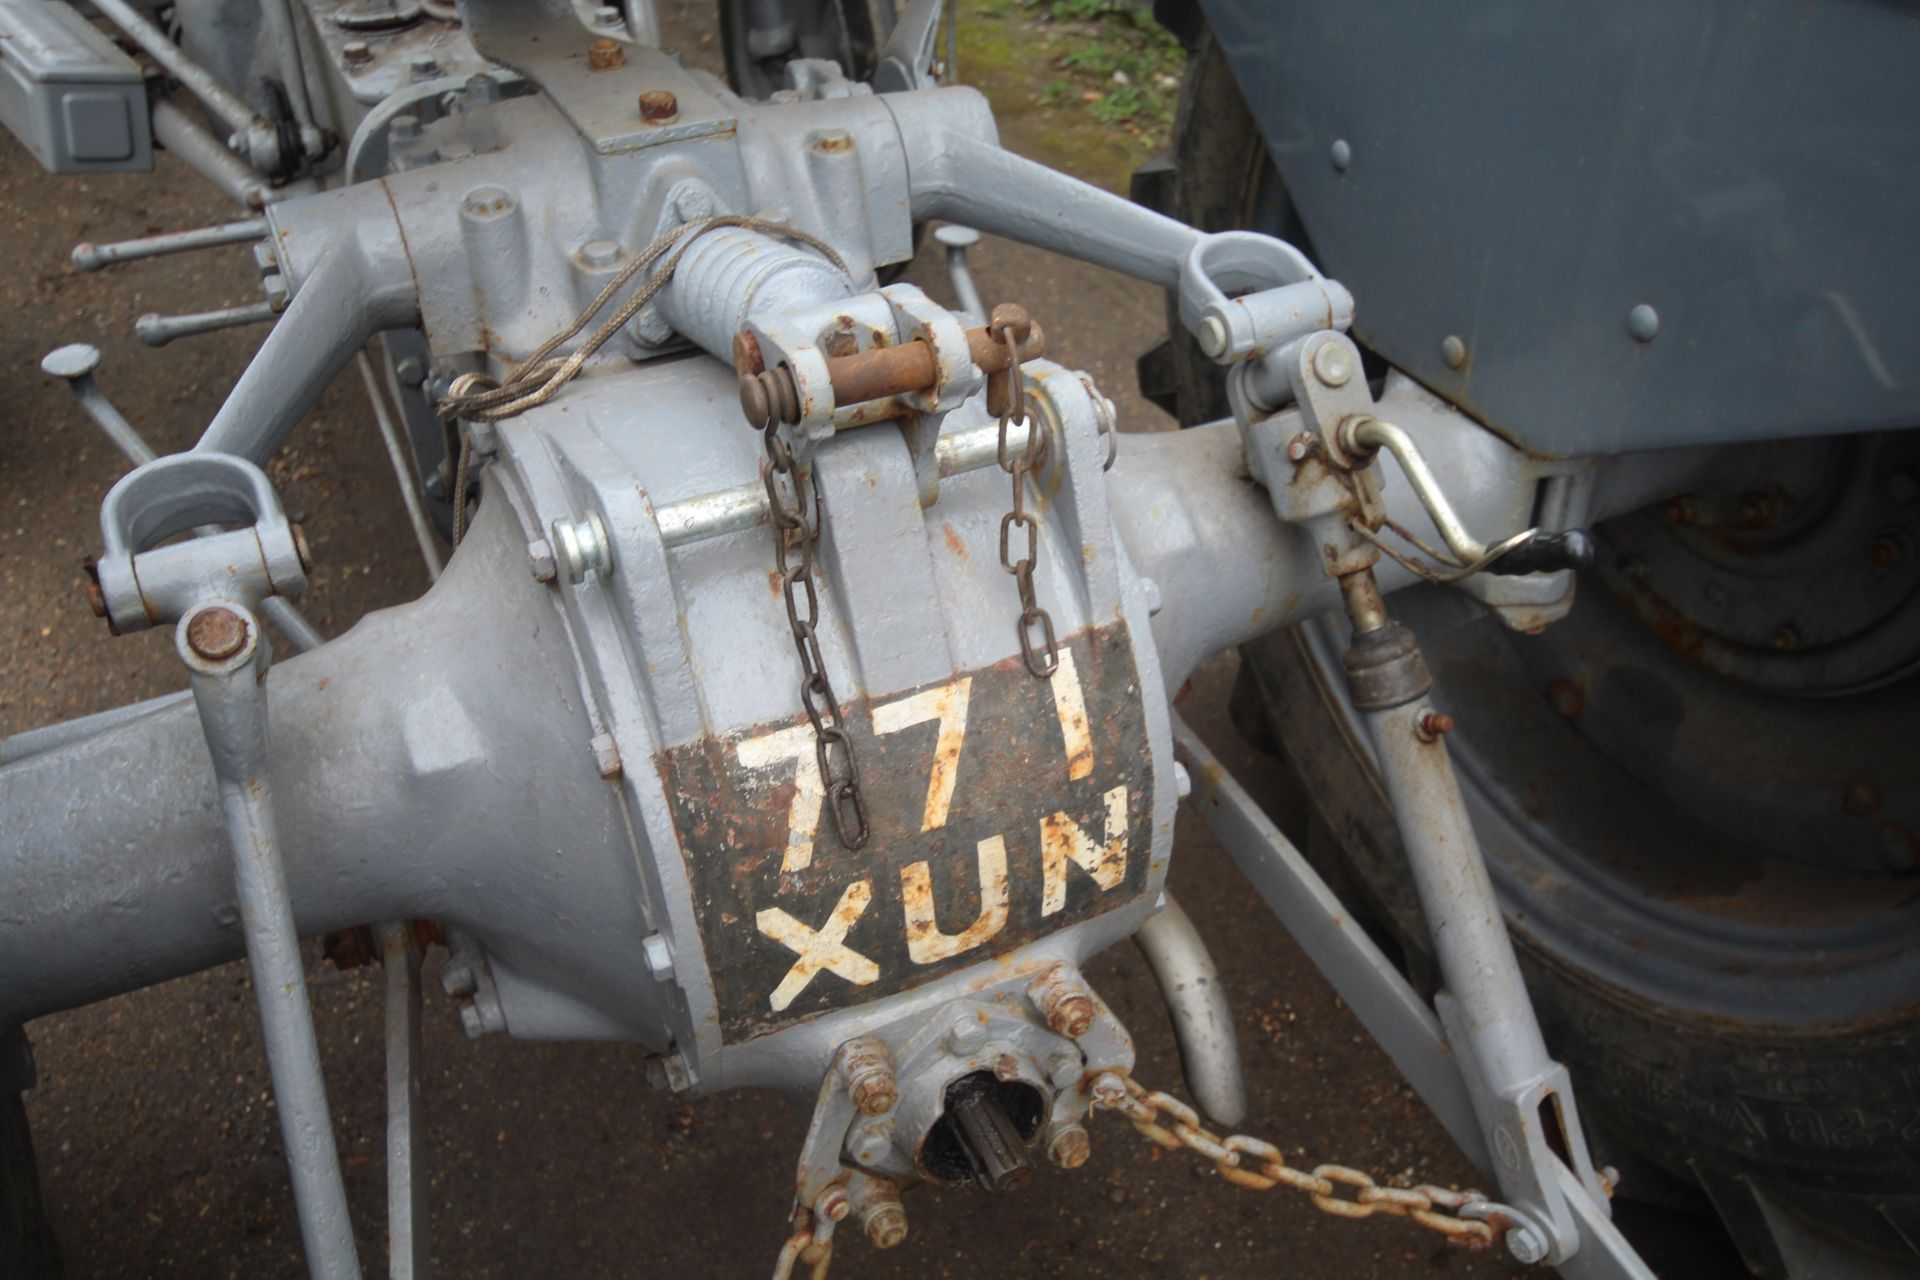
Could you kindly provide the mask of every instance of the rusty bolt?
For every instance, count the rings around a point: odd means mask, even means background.
[[[370,47],[365,41],[356,40],[346,42],[342,47],[342,57],[349,66],[363,66],[372,61],[374,56]]]
[[[1286,447],[1286,454],[1291,461],[1298,463],[1304,461],[1312,452],[1317,439],[1312,432],[1302,432],[1291,438]]]
[[[600,776],[604,779],[612,779],[621,775],[623,767],[620,754],[614,739],[610,734],[603,733],[592,738],[590,744]]]
[[[188,624],[187,639],[189,647],[201,658],[213,661],[224,661],[239,653],[247,642],[248,632],[245,620],[232,610],[219,606],[212,606],[199,611]]]
[[[850,1098],[860,1113],[878,1117],[892,1110],[898,1099],[898,1090],[889,1049],[885,1042],[875,1037],[861,1037],[846,1043],[838,1052],[838,1066]]]
[[[903,1205],[896,1201],[885,1201],[871,1207],[864,1215],[864,1230],[871,1244],[877,1249],[890,1249],[904,1242],[908,1234],[908,1224]]]
[[[1090,1137],[1086,1129],[1079,1124],[1067,1124],[1059,1128],[1049,1142],[1047,1150],[1048,1158],[1057,1166],[1064,1169],[1075,1169],[1085,1164],[1091,1155]]]
[[[1548,688],[1548,699],[1550,704],[1559,715],[1568,718],[1574,718],[1581,714],[1584,709],[1584,691],[1578,683],[1569,679],[1561,679],[1553,682]]]
[[[1096,1013],[1090,997],[1060,965],[1043,974],[1029,986],[1028,993],[1045,1018],[1051,1030],[1070,1039],[1077,1039],[1091,1028]]]
[[[1072,1039],[1077,1039],[1091,1029],[1095,1014],[1091,999],[1084,995],[1074,994],[1060,999],[1047,1013],[1049,1027],[1057,1033]]]
[[[850,1090],[852,1101],[861,1113],[874,1116],[882,1115],[893,1109],[898,1099],[897,1086],[891,1072],[883,1070],[861,1078]]]
[[[816,1212],[822,1217],[830,1221],[839,1222],[847,1217],[852,1207],[850,1198],[844,1185],[836,1183],[824,1190],[816,1200],[814,1207]]]
[[[669,90],[646,90],[639,95],[638,102],[641,118],[646,124],[660,125],[670,123],[678,117],[677,97]]]
[[[624,65],[625,61],[624,52],[619,42],[611,39],[603,38],[594,41],[589,45],[588,56],[590,69],[596,71],[615,69]]]
[[[303,572],[312,573],[313,563],[310,546],[302,525],[294,523],[289,526],[297,557]]]
[[[1453,718],[1448,714],[1433,712],[1427,712],[1421,716],[1416,729],[1416,735],[1421,741],[1430,743],[1447,734],[1451,733],[1455,727]]]
[[[1881,804],[1881,797],[1878,791],[1868,783],[1857,782],[1846,787],[1842,794],[1841,805],[1843,812],[1855,816],[1867,816],[1877,811]]]

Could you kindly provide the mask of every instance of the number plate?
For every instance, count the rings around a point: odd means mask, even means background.
[[[1131,646],[1124,625],[1078,634],[1061,645],[1061,668],[1048,681],[1032,677],[1018,657],[930,687],[849,703],[842,709],[856,748],[873,837],[857,852],[842,847],[824,805],[811,725],[802,717],[676,748],[658,756],[689,873],[724,1036],[730,1043],[752,1038],[825,1011],[879,998],[991,957],[1131,901],[1147,886],[1151,853],[1151,765]]]

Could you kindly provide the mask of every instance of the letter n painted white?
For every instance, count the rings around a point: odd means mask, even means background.
[[[1105,821],[1104,844],[1097,845],[1066,812],[1056,812],[1040,821],[1043,869],[1042,917],[1058,913],[1066,905],[1067,865],[1070,861],[1093,879],[1102,890],[1113,889],[1124,880],[1127,866],[1128,825],[1127,816],[1128,789],[1123,784],[1104,793]]]

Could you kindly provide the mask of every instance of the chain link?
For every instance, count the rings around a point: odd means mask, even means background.
[[[1037,560],[1039,522],[1024,508],[1028,476],[1045,463],[1049,435],[1036,417],[1028,412],[1015,325],[995,319],[989,331],[1008,348],[1007,376],[1009,389],[1006,410],[999,418],[997,462],[1012,479],[1011,509],[1001,520],[999,538],[1000,564],[1016,580],[1021,608],[1017,625],[1022,654],[1028,670],[1037,678],[1049,678],[1058,667],[1057,641],[1051,616],[1037,604],[1032,574]],[[1026,443],[1016,456],[1009,456],[1009,430],[1016,420],[1027,427]],[[1011,555],[1015,528],[1025,534],[1024,555],[1016,560]]]
[[[1379,1185],[1369,1174],[1340,1164],[1319,1164],[1309,1172],[1288,1166],[1278,1146],[1244,1135],[1219,1136],[1204,1128],[1195,1109],[1163,1092],[1149,1091],[1133,1079],[1125,1079],[1125,1093],[1096,1094],[1096,1105],[1121,1112],[1139,1133],[1167,1150],[1189,1149],[1213,1161],[1222,1179],[1257,1191],[1283,1186],[1307,1195],[1318,1210],[1330,1215],[1359,1221],[1380,1214],[1406,1218],[1445,1237],[1448,1243],[1472,1250],[1486,1249],[1499,1238],[1495,1226],[1487,1221],[1457,1216],[1465,1206],[1487,1203],[1482,1193],[1425,1185],[1410,1189]],[[1351,1198],[1338,1194],[1341,1186],[1353,1191]]]
[[[788,446],[771,417],[759,425],[767,457],[760,467],[774,525],[776,564],[790,629],[802,670],[801,700],[815,734],[816,760],[829,811],[841,842],[850,851],[867,844],[870,828],[853,745],[828,678],[816,631],[819,614],[815,551],[822,514],[817,472],[798,469]]]

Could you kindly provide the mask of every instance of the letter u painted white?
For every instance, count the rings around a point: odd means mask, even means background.
[[[958,934],[945,934],[939,928],[929,862],[922,860],[901,868],[908,952],[913,964],[926,965],[945,960],[984,945],[1006,926],[1009,908],[1009,890],[1006,849],[1003,838],[997,835],[977,842],[977,855],[981,908],[975,920]]]

